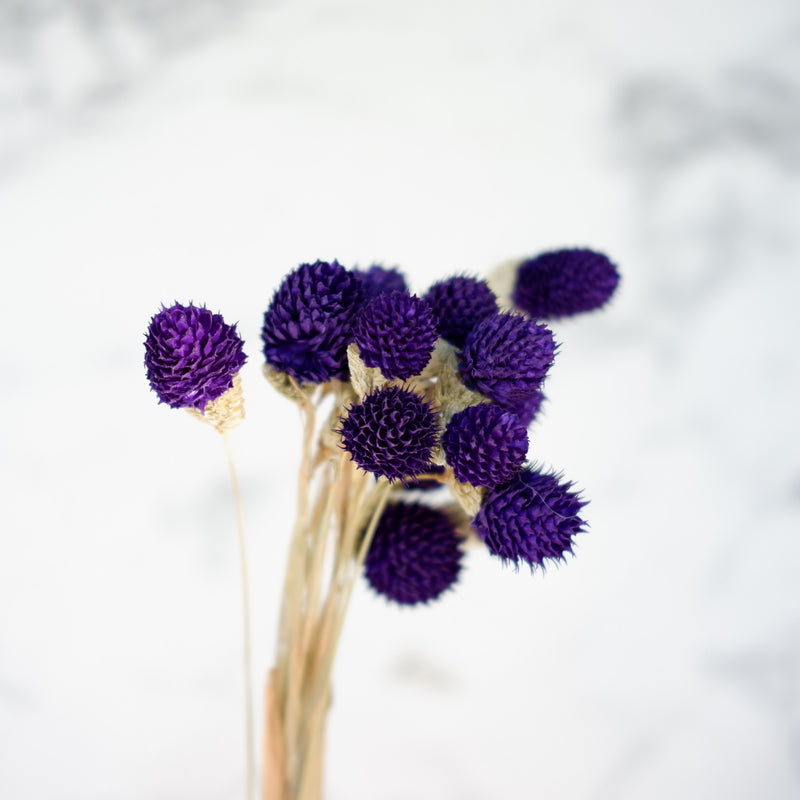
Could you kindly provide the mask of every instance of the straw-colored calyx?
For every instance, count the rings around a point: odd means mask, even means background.
[[[195,408],[187,408],[188,412],[193,416],[213,426],[221,433],[226,433],[238,425],[244,418],[244,404],[240,373],[236,373],[233,377],[233,386],[215,400],[208,403],[202,413]]]
[[[514,305],[511,299],[513,293],[519,267],[524,260],[521,258],[515,258],[507,261],[497,266],[486,278],[488,284],[497,297],[498,301],[498,305],[501,311],[509,311],[513,309]]]
[[[434,394],[434,403],[439,407],[443,425],[447,426],[454,414],[470,406],[489,402],[487,397],[466,387],[462,381],[458,365],[458,356],[454,348],[446,343],[442,343],[438,348],[437,357],[439,369]]]
[[[363,396],[390,383],[383,375],[379,368],[366,366],[361,358],[358,344],[352,343],[347,347],[347,357],[351,383],[357,396]]]

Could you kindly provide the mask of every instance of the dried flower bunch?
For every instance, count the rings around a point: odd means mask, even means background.
[[[461,275],[438,281],[421,296],[411,293],[401,272],[378,265],[350,271],[335,261],[300,264],[277,288],[265,313],[261,331],[266,379],[301,409],[304,424],[296,525],[289,552],[276,664],[270,675],[266,705],[265,796],[277,800],[315,800],[320,794],[322,742],[332,663],[353,585],[361,573],[376,593],[402,605],[427,604],[454,586],[460,577],[465,542],[471,539],[505,562],[536,568],[563,559],[586,526],[581,514],[585,502],[571,483],[528,462],[528,430],[544,400],[543,385],[558,349],[547,321],[601,308],[614,294],[619,278],[616,268],[605,255],[581,248],[546,253],[512,264],[512,290],[499,298],[485,280]],[[189,409],[225,433],[244,417],[238,373],[246,359],[236,329],[204,308],[176,304],[153,317],[145,342],[148,379],[163,403]],[[424,490],[443,486],[450,488],[447,497]]]

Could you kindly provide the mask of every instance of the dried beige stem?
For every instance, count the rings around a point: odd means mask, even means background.
[[[263,740],[264,766],[264,800],[284,800],[287,796],[287,777],[285,771],[286,762],[285,751],[285,735],[282,724],[280,705],[277,695],[278,669],[272,669],[269,674],[265,690],[265,727]]]
[[[285,387],[303,411],[303,444],[298,478],[297,517],[288,555],[277,662],[271,675],[265,711],[265,737],[280,740],[266,746],[265,800],[320,800],[324,731],[330,699],[330,676],[349,601],[391,487],[387,481],[360,470],[341,446],[341,438],[335,431],[348,403],[355,398],[350,384],[328,386],[314,395],[308,395],[289,378]],[[318,404],[333,395],[334,407],[317,430]]]
[[[332,618],[329,635],[326,639],[326,645],[317,671],[316,684],[311,694],[310,707],[315,708],[330,681],[330,674],[354,584],[359,574],[390,492],[391,484],[382,477],[378,482],[370,498],[371,515],[366,529],[360,542],[354,541],[353,558],[344,561],[341,568],[341,573],[331,591],[336,593],[332,610]]]

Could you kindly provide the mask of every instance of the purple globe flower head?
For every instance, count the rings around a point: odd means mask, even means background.
[[[343,439],[343,446],[361,469],[393,481],[423,473],[430,464],[433,451],[439,440],[439,418],[428,403],[412,392],[396,386],[391,386],[369,393],[360,404],[350,407],[348,415],[342,418],[338,431]]]
[[[438,323],[440,335],[457,347],[462,347],[469,333],[478,322],[489,316],[496,314],[498,310],[497,299],[485,281],[465,276],[456,276],[435,283],[424,296],[433,311]]]
[[[553,361],[556,349],[552,333],[545,325],[515,314],[501,313],[485,319],[477,324],[468,336],[461,355],[461,372],[467,386],[482,393],[510,412],[524,411],[533,401]]]
[[[369,367],[378,367],[385,378],[405,380],[420,373],[429,362],[438,334],[433,314],[425,301],[404,291],[378,295],[360,310],[354,325],[354,339],[359,348],[362,361]]]
[[[287,276],[275,293],[265,314],[262,335],[266,361],[276,369],[291,376],[300,382],[319,383],[335,378],[347,379],[348,373],[346,348],[352,339],[352,322],[355,314],[364,301],[361,281],[337,262],[318,261],[313,264],[302,264]]]
[[[521,559],[532,567],[543,566],[546,559],[563,560],[565,552],[572,552],[572,538],[585,530],[586,524],[578,515],[585,503],[576,492],[571,491],[572,483],[560,482],[558,476],[525,468],[510,481],[489,490],[479,511],[471,524],[492,554],[518,565]]]
[[[213,313],[205,307],[184,306],[177,303],[169,308],[165,307],[152,318],[145,339],[145,364],[151,388],[158,394],[159,401],[175,408],[194,408],[203,411],[208,403],[217,399],[233,386],[233,377],[246,362],[242,340],[236,330],[236,325],[227,325],[221,315]]]
[[[535,319],[559,318],[593,310],[602,307],[612,296],[619,282],[619,275],[616,267],[604,254],[587,249],[578,248],[547,252],[521,263],[518,268],[512,299],[517,307]]]
[[[457,581],[461,568],[462,552],[454,524],[446,514],[439,510],[417,503],[393,503],[386,507],[379,521],[365,561],[365,574],[369,583],[376,592],[397,603],[408,605],[424,603],[437,598]]]
[[[442,441],[447,461],[458,481],[475,485],[491,487],[509,480],[518,472],[526,456],[529,442],[526,428],[515,415],[493,404],[481,404],[468,407],[454,415],[447,427]]]
[[[405,291],[407,287],[405,279],[397,267],[387,268],[379,264],[374,264],[365,270],[354,270],[353,272],[361,281],[364,292],[365,299],[370,300],[382,294],[388,294],[395,291]]]

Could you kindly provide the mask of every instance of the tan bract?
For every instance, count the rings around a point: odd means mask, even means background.
[[[233,377],[233,386],[214,401],[209,401],[202,413],[194,408],[186,408],[191,415],[211,425],[221,433],[226,433],[238,425],[244,418],[244,407],[240,373],[236,373]]]

